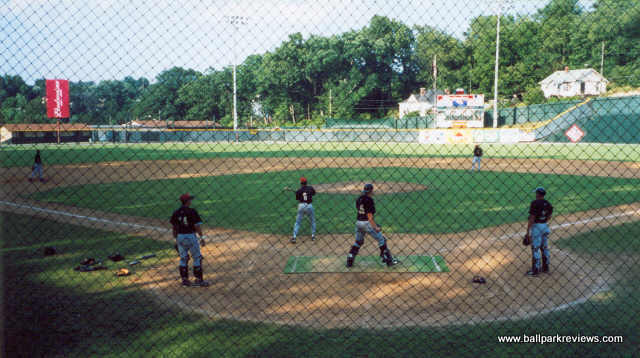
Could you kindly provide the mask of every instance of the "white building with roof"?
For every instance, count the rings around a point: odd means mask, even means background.
[[[609,81],[596,71],[590,68],[586,69],[570,70],[566,66],[564,70],[555,72],[540,82],[539,83],[546,99],[553,96],[560,97],[569,97],[591,95],[599,95],[606,92],[606,87]]]
[[[414,112],[419,112],[421,116],[425,116],[434,109],[434,104],[437,95],[441,95],[445,93],[439,89],[435,91],[431,89],[427,91],[426,88],[420,88],[420,92],[417,94],[411,94],[408,99],[399,103],[399,115],[401,119],[409,113]]]

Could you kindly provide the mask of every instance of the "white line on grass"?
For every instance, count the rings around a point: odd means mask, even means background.
[[[434,264],[437,271],[437,272],[441,272],[441,268],[440,267],[436,261],[434,256],[431,256],[431,259],[433,263]]]
[[[560,224],[553,225],[549,228],[553,230],[556,229],[570,227],[576,225],[581,225],[591,223],[598,222],[610,219],[613,219],[621,217],[634,215],[638,214],[640,211],[636,210],[621,213],[604,216],[597,217],[586,219]],[[526,234],[526,232],[517,232],[519,233],[507,234],[503,235],[497,238],[499,240],[503,240],[512,238],[522,236]]]
[[[105,223],[122,226],[126,226],[144,229],[150,229],[160,231],[168,231],[168,229],[159,227],[124,222],[82,215],[70,213],[68,212],[50,209],[27,205],[14,203],[13,202],[3,201],[0,200],[0,204],[3,204],[8,206],[32,210],[38,212],[42,212],[55,215],[64,216],[98,222]]]
[[[296,256],[294,262],[293,266],[291,270],[291,273],[295,273],[296,271],[298,259],[300,257]]]

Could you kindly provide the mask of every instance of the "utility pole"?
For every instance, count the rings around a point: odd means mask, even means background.
[[[237,113],[237,91],[236,78],[237,46],[234,46],[233,55],[233,119],[233,124],[234,128],[235,140],[238,141],[238,137],[237,128],[238,124]],[[224,16],[230,24],[234,26],[236,36],[239,31],[239,25],[244,25],[248,24],[249,18],[244,16]],[[235,40],[234,43],[238,43]]]
[[[604,53],[605,43],[606,42],[602,41],[601,54],[601,60],[600,73],[603,77],[604,75]]]
[[[437,122],[437,69],[437,56],[438,55],[434,54],[432,68],[434,80],[433,83],[433,94],[434,98],[433,105],[433,110],[434,118]]]
[[[331,118],[332,114],[332,90],[330,87],[329,92],[329,118]]]
[[[499,60],[499,52],[500,30],[500,24],[501,10],[502,0],[498,1],[497,17],[496,40],[495,64],[494,73],[494,93],[493,124],[493,128],[498,128],[498,82]]]

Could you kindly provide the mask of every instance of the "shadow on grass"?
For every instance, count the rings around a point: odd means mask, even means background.
[[[509,356],[513,355],[602,357],[609,356],[632,356],[639,353],[640,293],[638,265],[625,266],[624,278],[610,291],[599,295],[581,305],[526,321],[504,321],[472,326],[454,326],[442,328],[411,328],[370,330],[360,329],[344,329],[318,330],[296,327],[216,320],[158,303],[151,294],[118,281],[109,285],[114,279],[95,272],[81,274],[71,270],[77,258],[86,256],[87,252],[108,251],[114,241],[124,240],[120,235],[11,214],[2,214],[3,261],[5,316],[5,357],[59,356],[64,357],[110,356],[189,357],[341,357]],[[500,344],[496,338],[501,335],[520,336],[525,334],[585,336],[622,335],[625,343],[611,344]],[[137,255],[153,249],[168,250],[168,243],[128,238],[128,252]],[[43,258],[35,247],[48,245],[52,242],[62,242],[61,255]]]

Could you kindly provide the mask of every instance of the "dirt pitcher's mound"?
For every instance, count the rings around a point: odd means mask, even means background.
[[[422,184],[402,182],[368,182],[374,185],[374,192],[380,194],[388,194],[428,190],[427,186]],[[318,192],[336,194],[356,194],[361,192],[366,182],[339,182],[335,183],[314,184],[313,186]]]

